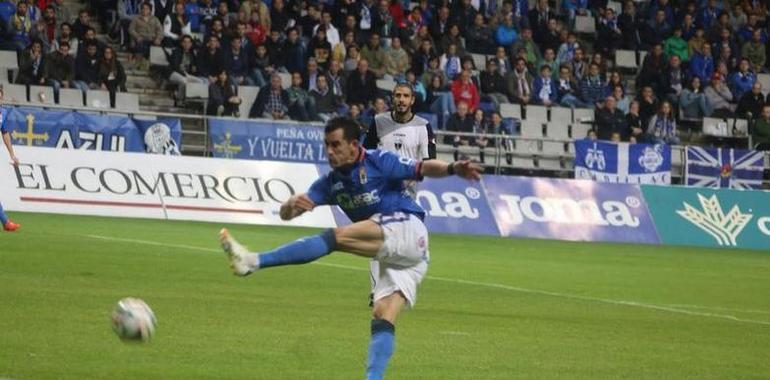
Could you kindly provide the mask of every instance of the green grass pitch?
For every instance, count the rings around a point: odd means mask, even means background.
[[[0,233],[0,379],[362,379],[369,336],[368,261],[336,252],[316,264],[270,269],[243,279],[232,276],[217,243],[218,224],[14,213],[24,229],[18,233]],[[397,348],[386,375],[390,379],[770,379],[770,252],[579,243],[458,236],[431,235],[431,269],[421,287],[416,309],[403,314],[397,324]],[[160,320],[156,336],[150,344],[124,344],[112,333],[108,319],[116,300],[128,296],[140,297],[149,303]],[[228,225],[235,236],[255,251],[268,249],[317,230]]]

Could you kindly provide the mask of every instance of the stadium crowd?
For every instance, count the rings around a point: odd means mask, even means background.
[[[248,117],[321,121],[346,113],[368,124],[375,113],[388,110],[388,94],[377,87],[378,79],[410,83],[417,95],[416,111],[435,114],[439,129],[475,133],[510,133],[500,121],[499,104],[511,103],[596,109],[594,136],[602,140],[679,143],[680,123],[709,116],[751,118],[754,141],[764,147],[770,144],[770,109],[756,74],[767,71],[768,5],[761,0],[626,1],[622,4],[599,0],[536,0],[422,0],[417,3],[394,0],[332,0],[319,2],[296,0],[185,0],[91,0],[90,9],[98,13],[99,26],[85,9],[72,16],[61,0],[0,1],[0,48],[19,51],[19,70],[15,83],[51,85],[57,93],[61,87],[126,91],[126,72],[111,46],[117,45],[133,54],[128,65],[137,70],[147,70],[150,46],[168,47],[169,67],[163,75],[178,87],[177,98],[182,99],[187,83],[203,83],[209,86],[208,114],[236,116],[239,108],[238,86],[261,87]],[[612,64],[617,49],[647,52],[638,71],[630,76]],[[576,20],[589,15],[593,21],[597,34],[576,34]],[[97,39],[97,29],[108,33],[111,45]],[[280,73],[291,76],[291,86],[284,87]],[[463,139],[460,143],[483,144],[484,139]],[[483,68],[471,54],[484,55]]]

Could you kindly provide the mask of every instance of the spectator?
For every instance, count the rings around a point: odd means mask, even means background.
[[[460,133],[466,133],[469,135],[449,135],[445,136],[444,141],[445,144],[451,144],[456,147],[461,145],[465,146],[469,145],[471,138],[470,134],[473,132],[473,128],[474,118],[469,113],[469,108],[467,103],[462,101],[457,104],[457,112],[450,117],[447,123],[447,130],[451,132]],[[459,159],[457,150],[455,152],[455,160]]]
[[[195,83],[208,84],[207,74],[200,73],[197,66],[201,59],[198,52],[194,49],[192,37],[185,35],[181,39],[179,47],[173,53],[169,60],[169,69],[171,73],[169,77],[169,81],[177,85],[176,99],[184,99],[186,87],[187,83]]]
[[[553,76],[552,79],[555,79],[558,75],[558,62],[556,61],[556,57],[555,53],[553,49],[548,48],[544,51],[543,55],[543,59],[538,63],[536,67],[540,69],[543,65],[547,65],[550,69]]]
[[[677,136],[676,122],[674,118],[671,104],[666,101],[661,103],[658,113],[653,116],[648,123],[647,132],[647,139],[652,142],[658,144],[664,143],[667,144],[676,145],[680,143],[680,140]]]
[[[511,101],[515,103],[525,104],[529,104],[532,96],[532,87],[533,79],[529,71],[523,58],[518,58],[516,61],[515,67],[506,77],[506,83],[507,93]]]
[[[33,23],[29,18],[27,14],[27,2],[21,1],[17,4],[16,11],[10,18],[8,22],[10,29],[10,34],[17,51],[21,51],[28,47],[31,41],[30,34],[32,31]]]
[[[290,87],[287,91],[288,95],[288,113],[291,119],[302,121],[311,121],[316,119],[317,117],[315,106],[315,98],[304,88],[302,75],[298,72],[294,72],[292,75],[292,82]]]
[[[109,91],[111,107],[115,107],[115,95],[118,91],[122,92],[126,92],[126,77],[124,69],[120,61],[115,57],[115,53],[112,47],[105,47],[99,68],[99,78],[102,89]]]
[[[54,91],[54,99],[58,104],[59,98],[59,93],[61,88],[72,88],[75,74],[74,58],[69,55],[69,45],[66,41],[59,44],[59,50],[55,52],[49,53],[45,60],[44,76],[47,80],[48,84],[52,86]]]
[[[608,77],[609,78],[605,87],[605,95],[607,96],[611,95],[614,90],[614,87],[619,86],[623,89],[625,95],[625,88],[622,77],[618,71],[612,71]]]
[[[326,37],[326,30],[324,27],[320,27],[308,45],[308,52],[321,67],[328,67],[328,62],[331,55],[331,46]]]
[[[747,119],[751,119],[759,117],[766,103],[766,99],[762,92],[762,86],[760,82],[756,81],[752,86],[752,89],[744,94],[739,101],[736,110],[736,116]]]
[[[264,44],[256,46],[256,53],[253,60],[254,66],[252,72],[252,78],[256,86],[261,87],[265,86],[267,82],[266,82],[265,78],[269,77],[275,70],[269,59],[267,49]]]
[[[643,62],[642,67],[636,81],[636,86],[645,86],[647,85],[652,86],[656,93],[661,93],[660,84],[660,80],[666,67],[667,63],[663,54],[663,49],[661,44],[655,44],[649,54],[645,58]]]
[[[200,75],[208,79],[209,83],[216,81],[220,74],[224,69],[224,55],[220,47],[220,40],[215,36],[209,36],[205,46],[199,53],[200,58],[197,64],[198,71]]]
[[[429,85],[426,90],[427,95],[426,102],[431,112],[437,115],[440,122],[441,129],[446,129],[446,125],[451,115],[455,112],[456,108],[453,95],[450,91],[448,91],[443,81],[443,76],[439,74],[433,74],[430,80]]]
[[[409,57],[405,50],[401,47],[401,41],[399,37],[393,37],[391,45],[385,52],[385,73],[397,81],[404,81],[406,71],[409,67]]]
[[[533,33],[532,29],[528,28],[522,28],[521,38],[517,39],[516,42],[512,45],[510,53],[514,54],[520,50],[520,49],[524,49],[526,52],[526,62],[533,64],[541,60],[541,52],[540,48],[533,39]]]
[[[696,53],[703,53],[703,46],[709,44],[709,43],[704,34],[703,28],[697,27],[695,34],[688,42],[688,51],[691,59]]]
[[[414,94],[415,100],[413,108],[418,111],[428,111],[424,108],[426,108],[425,102],[427,98],[427,91],[425,87],[422,82],[418,81],[416,76],[413,71],[409,70],[406,74],[406,78],[405,83],[411,86],[413,90]]]
[[[263,26],[267,30],[271,30],[271,26],[270,11],[268,7],[263,0],[247,0],[241,2],[241,6],[240,10],[244,10],[248,14],[257,14],[259,24]]]
[[[572,77],[569,65],[563,65],[559,67],[559,76],[557,90],[559,103],[563,106],[568,107],[586,107],[586,104],[579,99],[579,89],[573,77]]]
[[[451,88],[452,93],[456,103],[465,102],[468,108],[473,112],[478,106],[480,101],[480,97],[477,86],[471,80],[471,70],[463,70],[460,74],[458,78],[453,81]]]
[[[765,44],[762,40],[762,29],[757,29],[752,32],[751,40],[745,43],[744,44],[741,50],[741,56],[748,60],[755,72],[761,72],[764,68],[766,61],[766,51]]]
[[[117,10],[118,18],[116,28],[118,29],[116,32],[118,41],[121,46],[126,47],[130,47],[130,38],[129,29],[133,19],[140,15],[141,11],[142,0],[118,0],[117,5]],[[66,7],[62,6],[61,8],[66,10]],[[57,19],[60,17],[57,13]],[[60,2],[64,0],[56,0]]]
[[[690,76],[696,76],[703,82],[711,78],[715,68],[713,59],[711,53],[711,46],[707,43],[702,46],[702,52],[697,52],[692,56],[689,67]]]
[[[349,31],[344,33],[343,41],[340,43],[332,47],[332,52],[331,59],[336,60],[340,62],[344,62],[347,56],[347,52],[350,46],[356,45],[355,39],[355,35],[353,31]]]
[[[274,67],[278,68],[282,66],[284,43],[281,38],[281,33],[276,30],[271,30],[267,40],[266,40],[264,44],[268,52],[269,61]]]
[[[662,10],[658,10],[655,14],[654,19],[649,22],[647,29],[647,37],[645,40],[649,43],[653,45],[661,44],[671,33],[672,26],[666,19],[666,13]]]
[[[716,0],[708,0],[707,5],[701,9],[697,16],[697,23],[705,28],[709,28],[713,26],[717,19],[720,12],[720,10],[716,5]]]
[[[55,0],[47,4],[54,9],[55,13],[55,18],[59,24],[64,23],[70,23],[73,18],[70,11],[64,4],[64,0]]]
[[[449,18],[449,8],[445,6],[439,7],[437,17],[430,23],[429,30],[431,35],[435,41],[440,40],[448,31],[450,25]]]
[[[362,59],[366,59],[368,63],[369,69],[375,76],[377,78],[381,78],[385,72],[385,55],[383,49],[380,48],[380,35],[374,32],[370,37],[366,46],[364,46],[360,53]]]
[[[153,15],[154,15],[156,19],[160,21],[165,20],[168,15],[172,14],[174,7],[174,1],[170,0],[151,0],[152,2]]]
[[[356,70],[360,59],[360,54],[359,49],[357,45],[353,44],[353,45],[349,46],[347,50],[346,58],[344,62],[344,72],[351,72]]]
[[[346,89],[347,79],[343,70],[340,62],[332,59],[328,72],[326,74],[327,82],[330,88],[333,95],[340,97],[344,99],[345,95],[344,90]]]
[[[558,100],[558,94],[556,86],[553,80],[550,66],[546,65],[542,65],[540,69],[540,76],[533,81],[533,90],[532,92],[533,96],[532,103],[550,106]]]
[[[321,23],[315,27],[315,33],[322,28],[325,30],[325,35],[330,47],[333,47],[341,42],[340,34],[337,28],[333,25],[332,20],[332,16],[329,10],[324,10],[322,13]]]
[[[685,14],[682,21],[681,30],[681,35],[683,40],[687,42],[693,37],[695,36],[696,30],[696,26],[694,18],[691,14]],[[689,57],[689,44],[687,44],[688,54]],[[718,38],[714,38],[715,41]]]
[[[567,14],[567,20],[569,23],[570,28],[574,28],[575,23],[575,19],[577,15],[583,15],[581,16],[589,15],[589,4],[588,0],[563,0],[561,3],[562,8]]]
[[[45,8],[42,19],[37,22],[43,30],[46,39],[51,42],[55,41],[57,36],[60,23],[57,22],[54,8],[49,6]],[[59,50],[58,49],[50,50],[52,51]]]
[[[348,103],[368,104],[372,101],[374,96],[377,92],[376,82],[376,78],[373,72],[368,67],[368,61],[364,59],[359,60],[357,70],[353,72],[348,76],[347,82],[347,89],[346,94]]]
[[[150,45],[160,46],[162,39],[162,26],[157,18],[153,17],[150,3],[143,3],[141,7],[141,11],[140,15],[134,18],[129,27],[129,33],[131,37],[131,46],[134,54],[133,59],[137,60],[137,67],[141,70],[147,70],[149,65],[145,60],[149,55]]]
[[[342,97],[335,95],[329,87],[326,75],[322,73],[317,76],[316,88],[310,91],[310,93],[314,100],[318,118],[323,122],[326,122],[344,112],[339,112],[342,108]]]
[[[481,90],[483,95],[482,98],[486,97],[492,101],[495,106],[495,109],[499,109],[499,105],[502,103],[508,103],[508,99],[505,94],[506,90],[505,85],[505,77],[499,72],[496,60],[491,59],[486,62],[486,70],[480,74]]]
[[[549,7],[548,0],[537,0],[535,7],[529,11],[528,15],[529,21],[529,27],[533,29],[534,40],[541,44],[543,38],[548,32],[548,22],[556,17]]]
[[[485,153],[484,149],[489,145],[489,140],[484,135],[488,133],[487,130],[488,123],[485,117],[484,111],[480,109],[476,109],[474,113],[473,124],[473,136],[469,142],[479,148],[479,161],[483,164],[485,161]]]
[[[72,27],[74,35],[80,40],[84,40],[85,33],[88,28],[92,28],[96,29],[97,25],[91,21],[90,14],[88,10],[84,9],[78,13],[78,18],[74,23]]]
[[[74,87],[79,89],[84,92],[88,91],[90,89],[96,89],[100,88],[99,71],[100,60],[97,45],[93,43],[88,43],[83,48],[85,53],[77,57],[75,64],[75,81],[73,84]]]
[[[597,135],[600,140],[610,140],[612,133],[621,133],[621,138],[625,137],[628,128],[626,123],[626,119],[623,113],[616,109],[616,99],[612,96],[608,96],[604,101],[604,105],[597,110],[596,115]]]
[[[42,47],[42,43],[38,40],[34,40],[27,49],[22,52],[19,58],[19,70],[16,79],[16,84],[35,85],[42,85],[46,83],[46,79],[44,75],[45,62],[45,58]]]
[[[601,79],[598,65],[592,63],[589,67],[589,73],[584,78],[580,85],[581,100],[589,105],[600,107],[602,102],[604,99],[604,85]]]
[[[651,86],[645,86],[639,95],[638,100],[640,105],[640,109],[639,113],[642,120],[642,124],[646,126],[653,115],[658,111],[659,107],[659,102]]]
[[[735,99],[739,99],[746,93],[750,91],[753,85],[757,80],[757,76],[751,71],[749,60],[745,58],[742,58],[738,66],[738,71],[732,74],[728,77],[730,89]]]
[[[290,72],[301,72],[306,62],[306,54],[305,49],[300,40],[298,30],[295,28],[290,28],[287,33],[287,38],[284,44],[282,62],[286,70]],[[274,1],[273,6],[277,5]],[[275,18],[273,18],[273,22],[275,22]],[[280,2],[283,0],[277,0]]]
[[[74,37],[71,33],[71,28],[69,23],[62,23],[59,28],[58,37],[54,39],[51,45],[51,51],[58,51],[59,43],[63,41],[67,41],[70,46],[70,53],[73,57],[77,57],[80,44],[79,43],[78,39]],[[97,43],[95,46],[99,47]]]
[[[282,82],[279,75],[275,72],[271,77],[269,86],[261,88],[249,114],[249,118],[265,118],[277,120],[283,119],[287,119],[289,100],[288,92],[282,88]]]
[[[596,43],[595,43],[597,50],[605,54],[613,53],[620,45],[622,38],[622,32],[620,28],[613,9],[611,8],[607,8],[604,13],[604,17],[600,18],[598,27]]]
[[[319,6],[313,3],[307,4],[306,14],[299,18],[298,24],[302,37],[306,39],[314,36],[316,28],[321,22],[321,12],[318,10]]]
[[[629,141],[633,143],[641,143],[645,142],[644,137],[644,133],[645,129],[643,126],[641,117],[640,112],[640,106],[638,101],[635,100],[630,103],[629,107],[629,111],[626,117],[626,124],[628,128],[626,133],[629,137]]]
[[[464,41],[460,34],[460,27],[457,25],[451,25],[449,29],[449,33],[440,39],[440,44],[442,51],[446,52],[450,44],[455,44],[456,48],[457,55],[461,56],[465,56],[465,46]]]
[[[681,67],[681,61],[677,55],[674,55],[669,58],[669,63],[661,79],[661,86],[662,92],[661,96],[665,96],[668,101],[673,104],[677,104],[679,96],[681,93],[687,81],[684,73]]]
[[[235,28],[236,20],[235,16],[229,11],[229,4],[224,1],[220,1],[217,6],[217,10],[215,18],[221,20],[221,23],[224,30],[231,30]],[[165,15],[163,19],[156,15],[159,20],[165,19]],[[169,4],[174,4],[170,2]]]
[[[51,51],[51,43],[54,41],[48,37],[47,31],[47,27],[44,21],[37,21],[32,23],[32,28],[29,34],[30,39],[35,40],[40,40],[43,45],[43,51],[47,53]]]
[[[698,119],[712,115],[713,110],[709,102],[702,89],[700,80],[697,76],[690,79],[690,85],[682,91],[679,97],[679,104],[681,111],[681,118]]]
[[[623,49],[638,50],[642,47],[642,33],[646,26],[642,17],[637,13],[635,5],[632,0],[625,0],[623,7],[623,11],[618,20],[618,26],[622,34],[622,45]]]
[[[473,25],[470,26],[466,34],[467,48],[469,52],[488,55],[489,54],[493,54],[495,50],[495,46],[493,37],[497,37],[497,33],[492,30],[485,22],[483,14],[477,13],[474,18]]]
[[[495,55],[492,59],[497,63],[498,69],[501,75],[506,76],[513,68],[511,61],[508,57],[504,47],[498,47]]]
[[[577,38],[575,34],[570,32],[567,40],[561,44],[557,53],[556,61],[558,66],[564,64],[568,64],[574,59],[575,51],[580,48],[580,44],[577,42]]]
[[[190,35],[192,32],[191,22],[185,14],[185,6],[183,2],[177,2],[174,7],[174,12],[167,15],[166,16],[163,23],[164,45],[167,46],[175,46],[183,35]]]
[[[449,80],[454,80],[457,75],[459,74],[462,69],[461,59],[457,54],[457,48],[455,44],[450,44],[445,52],[440,59],[440,67],[444,72],[445,77]]]
[[[421,77],[428,66],[429,61],[431,57],[435,55],[435,52],[429,39],[424,39],[426,40],[422,40],[420,45],[416,52],[412,56],[412,64],[411,68],[415,73],[419,77]]]
[[[263,44],[267,38],[268,30],[265,25],[260,22],[260,17],[258,13],[255,12],[251,14],[248,23],[238,23],[243,24],[245,29],[243,35],[241,32],[240,25],[238,31],[240,36],[246,35],[250,42],[249,48],[253,51],[255,51],[257,47]]]
[[[731,103],[733,100],[733,96],[727,85],[724,84],[722,77],[719,73],[713,73],[711,80],[711,85],[705,89],[704,93],[715,114],[723,117],[732,115],[735,109],[735,105]]]
[[[574,53],[573,60],[568,63],[571,72],[577,82],[582,82],[584,75],[585,77],[589,70],[589,65],[585,62],[584,57],[584,52],[582,48],[577,48]]]
[[[764,105],[762,109],[761,117],[754,123],[751,134],[753,143],[755,144],[754,149],[762,151],[770,151],[770,105]]]
[[[497,28],[495,32],[495,39],[496,43],[500,46],[509,46],[515,42],[516,42],[518,35],[515,27],[513,23],[513,14],[505,15],[504,20]]]
[[[631,100],[628,96],[625,96],[622,86],[617,85],[613,87],[611,95],[616,101],[616,109],[625,115],[629,112]]]
[[[224,66],[229,78],[234,85],[242,85],[253,86],[255,83],[252,77],[253,57],[248,56],[246,51],[241,48],[241,40],[237,38],[230,39],[230,48],[224,51]]]
[[[668,59],[675,55],[679,57],[683,62],[687,62],[689,59],[689,49],[688,44],[682,37],[682,31],[681,27],[676,26],[673,30],[673,35],[666,39],[664,43],[664,56]]]

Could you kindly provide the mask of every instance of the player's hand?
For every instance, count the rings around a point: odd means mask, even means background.
[[[483,172],[483,168],[479,165],[467,160],[458,161],[453,163],[455,172],[460,177],[471,180],[481,180],[481,173]]]
[[[291,208],[302,211],[311,211],[315,207],[315,203],[305,194],[300,194],[292,197],[291,202]]]
[[[19,163],[19,159],[14,155],[11,155],[11,160],[14,166],[18,166],[20,162]]]

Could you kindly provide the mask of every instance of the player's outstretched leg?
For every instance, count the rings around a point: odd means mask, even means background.
[[[0,223],[1,223],[4,230],[7,231],[12,232],[18,230],[21,226],[9,220],[3,209],[2,204],[0,204]]]
[[[406,302],[403,296],[400,292],[396,292],[377,301],[373,311],[373,319],[371,323],[371,337],[368,354],[366,374],[366,380],[382,380],[389,361],[395,350],[395,320],[397,316],[403,308]]]
[[[234,275],[245,276],[259,269],[276,266],[302,264],[314,261],[332,252],[337,246],[334,230],[330,229],[318,235],[302,238],[273,250],[261,254],[251,253],[234,239],[225,228],[220,233],[220,240],[223,249],[228,256]]]

